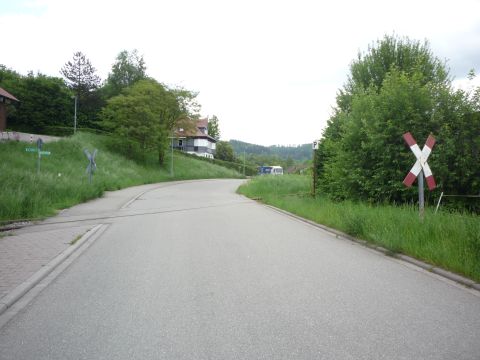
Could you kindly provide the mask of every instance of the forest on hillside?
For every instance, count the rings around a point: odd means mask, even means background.
[[[280,145],[264,146],[245,142],[238,140],[229,140],[226,146],[231,147],[234,156],[238,161],[242,161],[245,153],[245,161],[252,166],[275,165],[279,165],[283,167],[285,171],[297,172],[306,168],[313,156],[312,148],[312,144],[306,144],[295,146],[284,146]],[[220,150],[225,144],[220,144]]]
[[[285,146],[279,145],[265,146],[253,144],[233,139],[228,142],[232,145],[235,153],[239,156],[244,154],[243,152],[250,155],[275,156],[284,159],[290,158],[296,161],[304,161],[312,158],[312,144],[304,144],[296,146]]]

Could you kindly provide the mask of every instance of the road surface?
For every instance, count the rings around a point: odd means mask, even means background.
[[[88,221],[107,224],[108,228],[92,245],[0,330],[0,359],[318,359],[480,359],[480,298],[478,293],[346,240],[340,240],[324,231],[235,194],[239,180],[211,180],[207,181],[175,183],[152,189],[116,211],[107,211],[101,200],[78,207],[64,213],[64,220],[78,221],[97,216],[101,219]]]

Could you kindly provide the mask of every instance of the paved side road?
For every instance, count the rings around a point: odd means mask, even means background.
[[[37,224],[5,233],[0,239],[0,302],[16,288],[25,282],[57,256],[68,249],[72,243],[99,223],[109,221],[104,219],[99,220],[95,218],[109,213],[113,218],[117,211],[128,208],[129,203],[144,192],[157,187],[168,186],[168,184],[152,184],[150,185],[138,186],[114,192],[107,192],[103,198],[90,201],[62,211],[59,215],[50,218]],[[91,221],[82,221],[86,217],[91,217]],[[72,217],[78,221],[72,222]]]
[[[341,240],[324,231],[235,194],[239,180],[212,180],[208,181],[177,183],[151,189],[114,212],[106,206],[99,212],[110,224],[97,240],[26,307],[0,330],[0,359],[333,359],[445,359],[478,360],[480,352],[480,298],[478,293],[347,240]],[[86,205],[74,211],[64,213],[63,224],[91,223],[90,208]],[[51,223],[45,227],[60,225]]]

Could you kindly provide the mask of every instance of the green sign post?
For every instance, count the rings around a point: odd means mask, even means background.
[[[40,167],[41,157],[42,155],[46,156],[51,155],[51,152],[49,151],[42,151],[43,141],[40,137],[37,141],[37,148],[28,147],[24,149],[26,150],[24,151],[29,152],[38,153],[37,162],[37,173],[40,173]]]

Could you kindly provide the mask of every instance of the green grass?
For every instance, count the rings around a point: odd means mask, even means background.
[[[240,187],[239,192],[251,198],[259,198],[264,202],[356,237],[384,247],[394,253],[402,253],[480,281],[480,220],[478,216],[466,214],[442,212],[435,214],[432,209],[426,209],[425,218],[421,223],[416,207],[406,206],[372,205],[364,203],[342,202],[334,202],[324,197],[319,196],[315,199],[307,195],[310,189],[311,179],[305,176],[290,175],[281,177],[258,177]],[[302,195],[290,195],[301,192]]]
[[[44,144],[44,150],[51,151],[51,155],[42,157],[40,174],[37,174],[37,153],[26,153],[25,147],[32,147],[30,143],[14,142],[0,142],[0,221],[5,222],[14,220],[39,218],[55,214],[56,211],[101,196],[105,190],[116,190],[130,186],[173,180],[214,178],[237,178],[242,177],[238,172],[178,154],[174,154],[174,177],[170,176],[170,153],[168,155],[165,167],[160,167],[155,160],[155,154],[149,154],[145,164],[140,164],[109,151],[105,144],[107,140],[104,136],[78,132],[75,136],[55,142]],[[90,150],[99,149],[96,160],[98,169],[94,175],[91,185],[86,174],[87,159],[83,152],[85,148]]]

